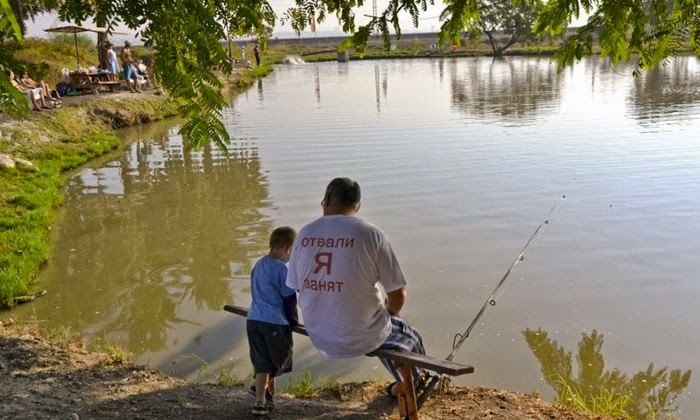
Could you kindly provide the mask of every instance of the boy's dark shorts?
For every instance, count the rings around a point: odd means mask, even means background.
[[[292,331],[290,325],[281,325],[252,320],[247,320],[247,333],[250,351],[250,358],[256,373],[268,373],[273,377],[292,371],[292,349],[293,345],[292,336]]]

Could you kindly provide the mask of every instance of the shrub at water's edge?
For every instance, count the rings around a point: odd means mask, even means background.
[[[526,329],[523,333],[530,349],[540,363],[544,380],[557,392],[556,403],[595,414],[643,420],[670,417],[676,410],[675,401],[689,384],[691,375],[690,369],[684,372],[679,369],[670,370],[666,367],[657,370],[652,363],[644,370],[637,373],[631,377],[617,369],[606,370],[602,354],[603,336],[594,329],[590,335],[584,333],[578,345],[577,361],[578,373],[574,376],[572,360],[572,353],[567,351],[554,340],[550,339],[546,331]]]

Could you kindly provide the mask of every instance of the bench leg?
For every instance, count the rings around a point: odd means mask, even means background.
[[[403,363],[396,363],[396,366],[401,373],[403,380],[397,384],[397,394],[400,416],[401,414],[402,419],[418,420],[418,410],[414,385],[411,366]]]

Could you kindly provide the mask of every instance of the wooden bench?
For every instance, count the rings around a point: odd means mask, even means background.
[[[412,372],[412,367],[419,367],[442,375],[457,376],[474,372],[474,367],[411,352],[381,349],[372,352],[367,356],[375,356],[393,360],[402,375],[403,381],[398,382],[396,388],[398,405],[400,414],[404,419],[415,420],[419,418],[418,411],[429,395],[437,384],[438,377],[436,377],[427,385],[420,401],[417,399],[415,389]],[[225,305],[224,310],[247,318],[248,309],[231,305]],[[292,328],[294,332],[307,336],[308,335],[303,325],[298,325]]]
[[[109,88],[110,92],[114,92],[116,88],[121,86],[121,82],[119,81],[98,81],[97,84],[101,87],[105,87]]]

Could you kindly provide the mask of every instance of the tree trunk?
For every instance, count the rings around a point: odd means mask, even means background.
[[[97,33],[97,54],[98,58],[99,68],[104,69],[108,67],[106,49],[106,45],[108,38],[106,33]],[[98,12],[95,18],[95,22],[98,27],[107,27],[107,21],[104,15],[98,11]]]
[[[491,31],[484,31],[488,38],[494,54],[494,56],[499,56],[500,54],[500,49],[497,47],[493,38],[493,35]]]
[[[24,8],[21,0],[10,0],[10,6],[14,14],[21,31],[23,38],[26,33],[26,26],[24,20],[24,11],[23,13]]]
[[[500,48],[499,49],[499,56],[502,55],[503,51],[504,51],[510,47],[515,43],[517,42],[518,38],[518,34],[516,33],[514,33],[511,38],[505,45]]]

